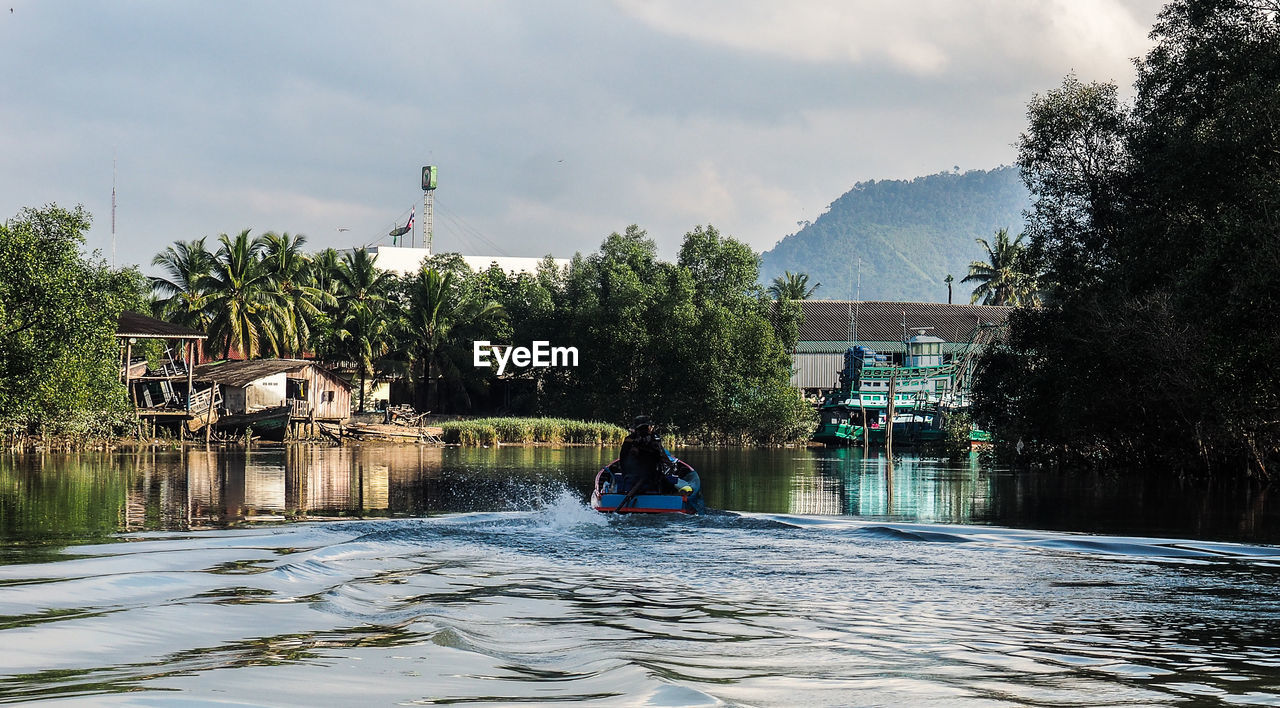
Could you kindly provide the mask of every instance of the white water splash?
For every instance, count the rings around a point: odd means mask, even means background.
[[[545,527],[551,531],[564,531],[583,526],[601,527],[609,525],[607,517],[591,508],[573,491],[562,487],[554,497],[543,500],[540,507],[535,512],[536,525]]]

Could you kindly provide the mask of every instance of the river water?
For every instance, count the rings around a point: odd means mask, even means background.
[[[385,705],[573,703],[604,705],[1280,705],[1280,518],[1274,496],[1259,488],[1024,474],[986,469],[976,460],[865,457],[857,450],[677,450],[700,471],[712,513],[699,517],[606,517],[585,506],[586,491],[611,451],[588,448],[441,449],[368,445],[0,458],[0,702],[56,701],[68,705]]]

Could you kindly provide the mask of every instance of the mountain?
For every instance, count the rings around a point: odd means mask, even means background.
[[[809,273],[811,283],[822,283],[814,298],[946,302],[946,274],[954,275],[953,302],[968,303],[972,287],[960,283],[971,261],[987,257],[975,238],[990,239],[998,228],[1008,228],[1012,235],[1023,230],[1023,212],[1031,203],[1015,167],[1001,167],[988,171],[974,170],[963,173],[942,173],[909,180],[862,181],[832,203],[818,219],[779,241],[774,248],[762,254],[761,280],[767,285],[785,271]],[[860,294],[857,288],[859,269],[861,273]]]

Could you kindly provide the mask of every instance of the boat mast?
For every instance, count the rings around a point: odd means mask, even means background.
[[[856,347],[857,341],[857,329],[858,307],[860,300],[861,262],[861,256],[859,255],[857,262],[855,299],[853,307],[853,315],[851,319],[851,338],[852,342]]]

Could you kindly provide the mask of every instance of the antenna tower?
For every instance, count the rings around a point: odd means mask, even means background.
[[[116,268],[116,211],[117,201],[116,178],[116,157],[113,153],[113,176],[111,206],[111,226],[112,248],[112,268]]]
[[[437,186],[437,168],[433,166],[423,166],[421,185],[424,192],[424,218],[422,228],[422,238],[428,251],[432,250],[433,242],[433,212],[434,192]]]

